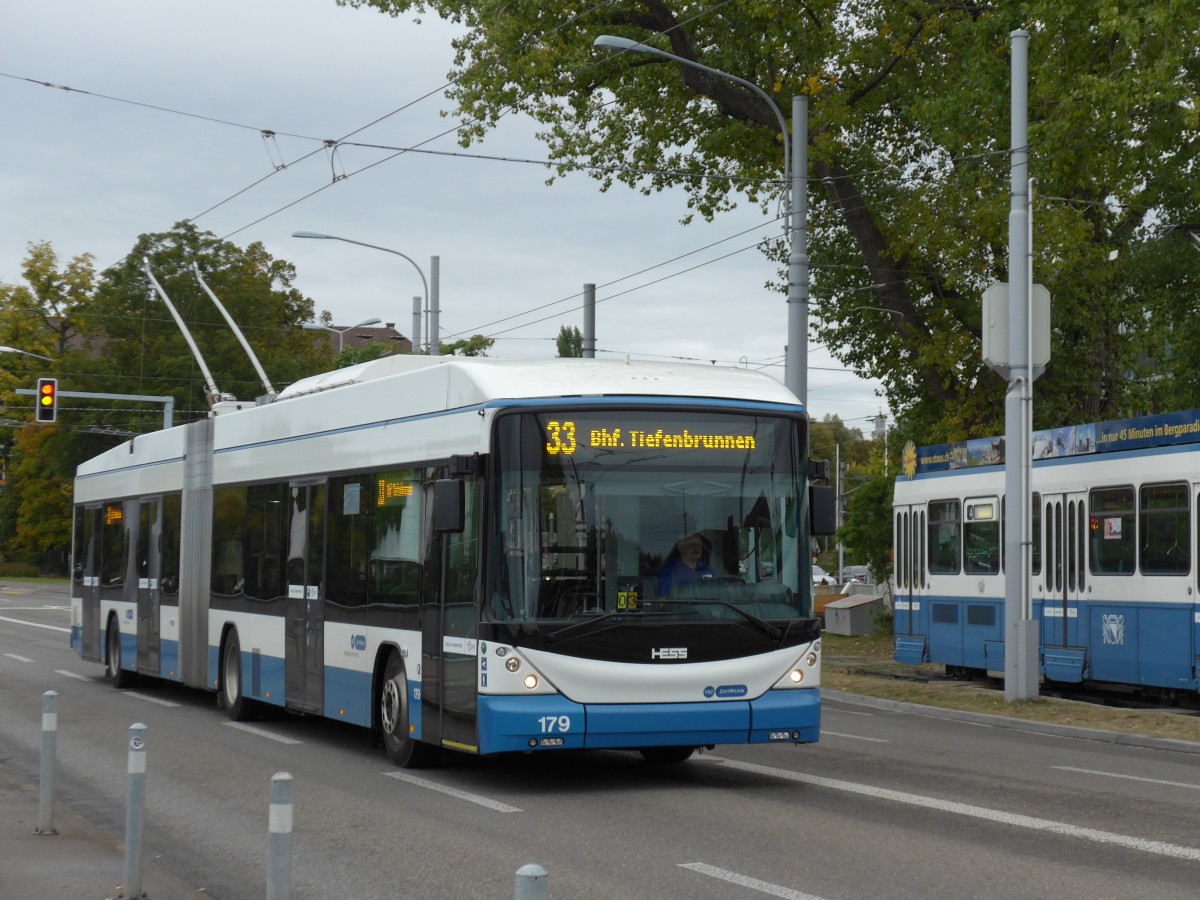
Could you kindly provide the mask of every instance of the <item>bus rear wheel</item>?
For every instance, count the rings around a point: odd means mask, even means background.
[[[244,721],[254,718],[257,704],[243,695],[240,644],[236,630],[230,630],[225,643],[221,666],[221,700],[229,717],[235,721]]]
[[[407,679],[399,656],[393,652],[388,658],[379,695],[379,723],[384,745],[391,762],[403,768],[421,768],[429,765],[436,760],[437,748],[411,738],[409,731],[409,718],[410,712]]]
[[[133,686],[136,678],[136,673],[122,668],[121,653],[121,639],[119,627],[115,619],[109,621],[106,637],[107,652],[106,677],[111,679],[114,687],[118,689],[126,689]]]

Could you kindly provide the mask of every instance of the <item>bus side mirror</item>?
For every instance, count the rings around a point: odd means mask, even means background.
[[[836,532],[835,495],[835,490],[832,486],[824,485],[809,485],[809,504],[810,534],[824,536],[832,535]]]
[[[439,479],[434,482],[433,499],[433,528],[436,533],[462,533],[465,529],[465,487],[463,481],[456,479]]]

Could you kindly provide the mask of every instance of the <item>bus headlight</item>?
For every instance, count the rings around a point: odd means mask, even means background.
[[[536,675],[532,673],[526,675],[524,681],[525,688],[532,690],[537,688],[539,681]]]
[[[805,657],[806,664],[810,667],[815,666],[818,660],[818,656],[816,652],[811,652]]]
[[[798,669],[793,669],[789,674],[789,678],[793,684],[798,684],[802,682],[804,678],[804,673]]]
[[[515,657],[510,657],[505,663],[506,669],[510,672],[515,672],[519,669],[521,664],[519,658]]]

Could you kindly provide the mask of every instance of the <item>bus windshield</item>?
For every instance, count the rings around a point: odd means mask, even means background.
[[[793,619],[811,615],[811,591],[806,589],[799,524],[807,513],[800,460],[807,459],[800,419],[732,412],[598,408],[589,410],[523,411],[497,415],[494,463],[497,476],[486,606],[492,620],[516,622],[579,620],[583,617],[634,618]]]

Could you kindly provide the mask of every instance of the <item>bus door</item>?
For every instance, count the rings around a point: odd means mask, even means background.
[[[100,505],[76,508],[73,571],[73,594],[80,599],[80,654],[83,659],[96,661],[102,658],[102,641],[100,631],[99,559],[98,548]]]
[[[925,549],[926,521],[926,507],[920,505],[895,507],[893,560],[895,572],[895,591],[893,599],[895,646],[895,656],[898,661],[916,664],[926,661],[928,609],[922,611],[922,598],[928,594],[927,562]]]
[[[160,670],[160,585],[162,574],[162,564],[160,555],[162,528],[162,498],[149,498],[140,500],[137,539],[137,671],[152,675],[158,675]]]
[[[323,648],[324,604],[323,583],[325,544],[325,507],[326,485],[322,482],[292,482],[289,486],[288,506],[288,551],[286,567],[287,591],[285,622],[285,686],[287,707],[314,712],[323,712]]]
[[[1041,576],[1034,579],[1034,600],[1041,599],[1041,641],[1044,648],[1079,648],[1083,646],[1078,633],[1079,605],[1087,589],[1087,572],[1086,551],[1088,544],[1086,497],[1085,491],[1057,494],[1044,494],[1041,499],[1041,521],[1044,546]],[[1071,667],[1083,665],[1082,657]],[[1044,664],[1051,665],[1048,657]]]
[[[478,752],[477,709],[478,679],[486,679],[488,673],[479,670],[477,592],[479,539],[475,506],[475,480],[456,482],[463,489],[462,530],[441,530],[438,493],[445,484],[452,491],[459,490],[451,480],[435,483],[432,503],[434,527],[431,549],[437,572],[436,607],[425,606],[423,644],[425,648],[422,707],[424,711],[423,728],[429,742],[469,752]]]

